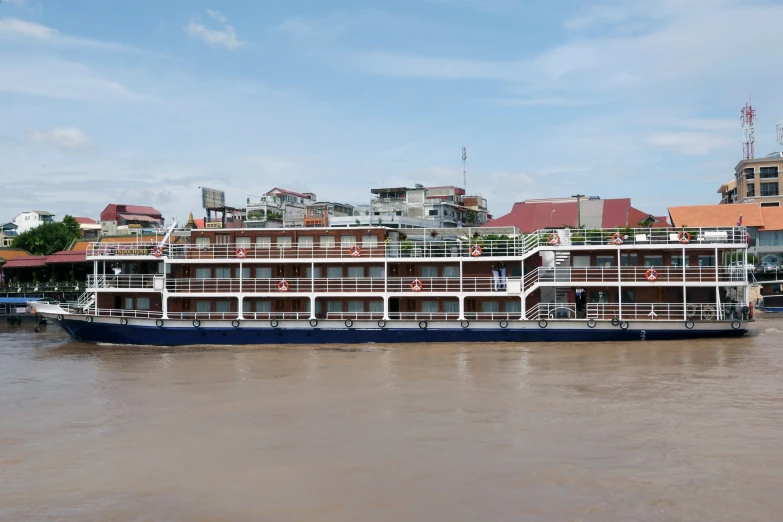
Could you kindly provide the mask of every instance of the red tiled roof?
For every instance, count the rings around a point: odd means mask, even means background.
[[[137,214],[143,214],[162,217],[162,215],[159,211],[152,207],[146,206],[128,205],[124,205],[126,213]]]
[[[204,226],[205,218],[202,218],[198,219],[194,219],[194,223],[197,229],[201,229],[205,228]]]
[[[6,262],[10,261],[14,259],[32,257],[31,254],[24,250],[16,248],[0,248],[0,262]]]
[[[86,251],[60,251],[49,256],[46,260],[46,264],[69,263],[73,263],[86,262]]]
[[[15,259],[9,261],[3,265],[3,269],[12,268],[44,267],[48,256],[30,256],[28,257],[23,257]]]
[[[98,223],[94,220],[90,218],[86,217],[74,217],[75,221],[80,224],[96,224]]]
[[[527,233],[542,229],[565,226],[577,226],[577,207],[576,202],[558,203],[547,202],[535,203],[525,203],[521,202],[514,204],[510,213],[500,217],[483,226],[493,227],[514,226]]]
[[[743,218],[742,226],[764,228],[764,221],[760,205],[756,204],[723,204],[673,207],[669,208],[672,224],[677,227],[735,227],[741,214]]]
[[[626,214],[631,207],[631,202],[630,198],[621,198],[619,199],[607,199],[603,200],[602,228],[621,228],[627,225],[633,227],[635,222],[628,220]],[[584,212],[584,207],[582,207]]]
[[[764,221],[764,230],[777,231],[783,230],[783,207],[779,206],[775,207],[761,207],[761,211]]]

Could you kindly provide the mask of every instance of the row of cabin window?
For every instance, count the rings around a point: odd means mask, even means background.
[[[346,278],[384,278],[384,266],[372,267],[348,266]],[[306,267],[305,274],[306,279],[313,277],[317,279],[324,277],[338,279],[344,277],[343,266],[335,267],[314,267]],[[231,278],[232,270],[229,266],[225,268],[195,268],[195,275],[196,279],[206,279],[213,278],[212,273],[214,269],[214,278]],[[272,267],[255,267],[254,275],[256,279],[269,279],[273,277]],[[459,266],[446,266],[441,269],[442,277],[459,277]],[[420,277],[438,277],[438,267],[428,266],[422,266]],[[241,272],[242,279],[249,279],[253,277],[253,267],[242,267]],[[236,277],[240,277],[240,268],[236,267]]]
[[[126,297],[124,302],[126,310],[150,310],[150,299],[146,297],[135,297],[135,307],[134,304],[134,297]]]
[[[638,264],[638,254],[621,254],[621,266],[634,266],[657,267],[664,266],[663,261],[663,256],[659,255],[643,255],[643,265]],[[596,266],[603,267],[612,267],[617,265],[617,256],[596,256]],[[715,266],[715,255],[699,255],[697,258],[698,266]],[[683,256],[671,256],[669,266],[683,266]],[[690,256],[685,256],[685,266],[690,266]]]
[[[321,248],[335,248],[337,244],[335,236],[319,236],[317,245]],[[298,248],[312,248],[316,246],[314,236],[299,236],[297,243]],[[374,235],[362,235],[360,245],[363,248],[370,248],[378,245],[378,237]],[[342,235],[340,238],[340,247],[345,248],[349,248],[357,245],[357,237],[353,235]],[[275,246],[278,248],[293,248],[293,238],[289,236],[282,236],[275,239]],[[255,238],[255,246],[258,248],[272,248],[272,238],[268,236],[259,236]],[[253,238],[240,236],[234,238],[234,244],[248,248],[253,244]],[[199,236],[195,238],[195,246],[209,246],[212,239],[208,236]],[[230,240],[230,236],[225,234],[217,234],[215,237],[216,244],[229,244]]]
[[[367,303],[363,301],[347,301],[347,313],[362,313],[366,312],[377,313],[383,313],[383,301],[371,301]],[[272,301],[251,301],[245,300],[243,304],[243,312],[271,313],[272,309]],[[436,313],[440,311],[440,301],[421,301],[422,312],[429,313]],[[344,301],[326,301],[326,313],[343,313]],[[500,303],[496,301],[483,301],[480,309],[484,313],[500,312]],[[459,304],[456,300],[442,301],[444,313],[459,313]],[[196,313],[208,313],[212,312],[213,301],[196,301]],[[214,312],[227,313],[231,311],[231,305],[229,301],[216,301],[214,305]],[[521,312],[521,303],[517,301],[505,302],[504,312]],[[321,313],[323,309],[323,302],[316,301],[316,313]],[[310,312],[310,300],[305,300],[304,312]],[[140,309],[149,309],[149,303],[147,298],[147,308],[137,308]]]

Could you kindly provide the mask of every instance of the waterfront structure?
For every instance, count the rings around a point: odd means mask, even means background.
[[[312,193],[301,193],[276,187],[262,195],[247,199],[246,216],[246,228],[259,228],[282,227],[286,222],[290,224],[303,222],[306,212],[306,208],[316,203],[316,195]]]
[[[655,216],[637,209],[631,205],[631,198],[603,199],[593,196],[587,197],[578,197],[542,199],[533,199],[515,203],[510,212],[493,220],[485,226],[491,227],[502,226],[514,226],[527,233],[542,229],[565,227],[590,229],[635,227],[652,228],[666,228],[670,226],[665,216]]]
[[[17,226],[16,233],[21,234],[38,226],[44,223],[53,222],[55,215],[47,211],[34,210],[27,212],[22,212],[14,218],[13,223]]]
[[[777,206],[765,206],[757,202],[753,203],[724,204],[670,207],[669,212],[673,225],[677,227],[715,227],[736,226],[740,225],[746,227],[749,235],[749,253],[761,262],[777,265],[783,264],[783,207]]]
[[[452,186],[425,187],[418,183],[414,188],[400,187],[370,189],[375,198],[371,202],[371,218],[386,224],[403,221],[399,218],[413,218],[412,224],[420,221],[424,227],[441,228],[479,226],[488,222],[491,217],[488,211],[486,199],[479,196],[467,196],[463,188]]]
[[[783,170],[783,152],[775,152],[761,158],[745,159],[736,164],[733,178],[720,186],[718,192],[721,196],[721,204],[744,204],[757,203],[764,207],[779,207],[783,201],[783,191],[781,191],[781,179],[778,174]]]
[[[80,230],[80,234],[82,239],[95,239],[100,235],[101,231],[101,224],[90,218],[86,217],[74,217],[74,220],[79,224]]]
[[[548,229],[525,235],[515,228],[444,228],[400,230],[381,227],[340,228],[300,228],[169,231],[186,243],[170,243],[168,235],[156,244],[96,242],[89,245],[86,258],[93,263],[87,291],[71,305],[42,305],[39,310],[79,341],[159,345],[395,342],[558,341],[678,339],[743,334],[751,316],[746,272],[722,264],[727,256],[745,259],[747,231],[742,227],[692,228],[677,231],[661,228],[590,230]],[[119,263],[131,268],[117,274],[111,268]]]
[[[12,222],[11,222],[0,225],[0,248],[10,247],[13,241],[17,235],[18,226]]]

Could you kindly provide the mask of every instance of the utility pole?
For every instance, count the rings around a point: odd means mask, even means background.
[[[573,197],[577,199],[577,228],[581,230],[581,198],[585,197],[585,195],[583,194],[577,194],[572,196]]]
[[[464,188],[466,195],[467,193],[466,169],[466,162],[467,156],[466,147],[463,146],[462,149],[463,171],[463,190]]]

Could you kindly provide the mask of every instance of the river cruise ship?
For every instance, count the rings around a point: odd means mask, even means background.
[[[87,290],[75,304],[37,304],[38,311],[58,324],[76,341],[163,346],[350,343],[598,341],[684,339],[743,335],[753,314],[746,271],[734,267],[747,259],[748,235],[744,228],[676,229],[554,229],[525,234],[514,228],[397,229],[381,227],[317,228],[170,230],[162,240],[140,239],[137,244],[96,242],[89,245],[87,256],[94,264]]]

